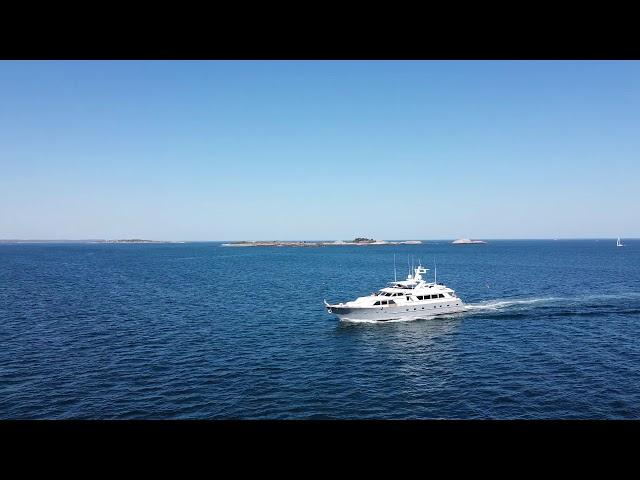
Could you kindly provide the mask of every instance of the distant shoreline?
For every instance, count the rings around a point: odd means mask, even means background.
[[[66,243],[85,244],[179,244],[188,243],[185,241],[152,240],[138,239],[120,239],[116,240],[94,239],[82,239],[78,240],[66,239],[49,240],[15,239],[0,239],[0,244],[4,243],[7,244],[11,243],[26,244]]]
[[[390,241],[367,239],[357,239],[353,241],[266,241],[243,241],[223,243],[221,246],[228,247],[289,247],[312,247],[335,246],[362,246],[385,245],[407,245],[422,244],[423,242],[418,240],[398,241]]]
[[[0,244],[50,244],[54,243],[65,244],[87,244],[128,243],[174,244],[197,243],[231,244],[248,243],[248,242],[229,240],[183,240],[179,241],[163,240],[128,241],[116,240],[94,239],[0,239]],[[327,241],[315,240],[311,241],[303,240],[295,240],[291,241],[257,241],[251,242],[256,245],[268,243],[291,244],[295,243],[300,244],[347,245],[390,245],[407,244],[407,241],[389,241],[377,243],[361,243],[349,242],[337,243],[334,241]],[[615,243],[617,237],[581,238],[489,238],[485,237],[486,242],[497,242],[512,241],[516,242],[525,241],[612,241]],[[418,241],[419,244],[432,243],[447,243],[452,244],[452,239],[426,239]],[[623,237],[623,241],[633,241],[640,240],[640,236]]]
[[[159,241],[155,240],[135,239],[122,239],[120,240],[98,240],[90,243],[102,243],[137,244],[143,243],[146,244],[153,243],[151,244],[164,243],[186,243],[183,241]]]

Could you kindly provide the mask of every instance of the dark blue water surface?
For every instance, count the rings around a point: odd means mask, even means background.
[[[0,244],[0,418],[92,418],[109,419],[164,418],[640,418],[640,241],[627,240],[624,248],[616,248],[614,240],[551,241],[492,241],[486,245],[453,246],[446,242],[428,242],[421,245],[311,248],[269,247],[230,248],[216,243],[158,244]],[[373,292],[393,278],[393,252],[403,277],[407,274],[407,253],[419,257],[430,269],[436,257],[439,280],[453,288],[472,309],[468,313],[442,318],[380,324],[339,322],[323,309],[323,300],[344,301]]]

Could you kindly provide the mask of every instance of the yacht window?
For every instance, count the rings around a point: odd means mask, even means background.
[[[376,306],[380,305],[380,301],[378,301],[374,303],[374,306]]]
[[[389,300],[388,303],[390,305],[395,305],[395,302],[393,300]]]
[[[443,294],[439,294],[439,298],[444,298],[444,295]]]
[[[417,297],[418,300],[423,300],[423,296],[419,295]]]
[[[382,303],[381,304],[383,305],[387,305],[387,301],[385,300],[380,302]]]

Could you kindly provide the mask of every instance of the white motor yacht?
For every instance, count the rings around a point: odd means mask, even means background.
[[[461,312],[467,310],[464,304],[454,291],[441,283],[437,283],[435,274],[433,283],[429,283],[421,277],[429,270],[419,265],[414,271],[413,275],[409,274],[406,280],[390,282],[388,286],[368,296],[359,297],[355,300],[344,303],[330,304],[324,301],[328,313],[335,315],[341,320],[364,320],[385,321],[399,319],[412,319],[425,318],[437,315]]]

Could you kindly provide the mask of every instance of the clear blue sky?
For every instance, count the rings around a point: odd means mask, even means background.
[[[184,240],[285,239],[349,239],[359,235],[387,239],[640,237],[640,62],[523,62],[271,61],[249,62],[56,62],[22,62],[0,61],[0,238],[67,239],[96,238],[138,238]]]

